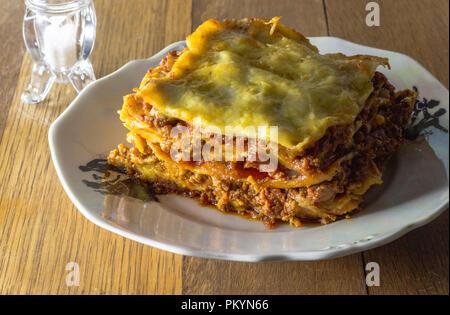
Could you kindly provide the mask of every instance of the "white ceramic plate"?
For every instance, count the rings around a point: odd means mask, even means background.
[[[132,61],[113,73],[94,82],[85,88],[50,128],[49,139],[53,161],[59,177],[68,195],[83,215],[96,224],[108,230],[145,244],[180,254],[222,259],[245,261],[288,260],[316,260],[343,256],[385,244],[434,219],[447,207],[449,198],[449,139],[447,131],[449,124],[449,92],[427,71],[415,61],[405,55],[355,44],[337,38],[321,37],[310,39],[323,53],[340,52],[348,55],[365,54],[389,57],[392,71],[381,70],[398,89],[417,87],[420,94],[420,102],[417,106],[415,125],[421,127],[422,136],[413,141],[407,141],[398,154],[389,163],[383,185],[373,188],[367,196],[366,209],[350,219],[323,226],[308,226],[298,229],[283,224],[269,231],[259,222],[249,221],[233,215],[226,215],[210,208],[200,207],[195,201],[175,196],[160,196],[159,202],[147,201],[141,196],[134,198],[129,196],[143,195],[139,187],[128,189],[124,180],[109,176],[109,187],[101,186],[104,162],[108,152],[121,143],[126,143],[125,136],[127,132],[120,122],[117,111],[122,105],[122,96],[132,92],[132,88],[137,87],[148,68],[156,66],[169,51],[183,49],[184,42],[174,43],[149,59]],[[129,190],[129,194],[120,195],[108,192],[108,188]]]

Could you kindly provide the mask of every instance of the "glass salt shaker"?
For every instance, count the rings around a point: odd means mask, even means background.
[[[95,80],[93,68],[88,58],[94,46],[96,27],[96,18],[94,5],[92,0],[25,0],[26,8],[23,25],[23,35],[26,46],[34,61],[33,67],[28,87],[22,94],[22,101],[29,104],[41,102],[47,95],[54,82],[65,84],[70,82],[78,93],[90,82]]]

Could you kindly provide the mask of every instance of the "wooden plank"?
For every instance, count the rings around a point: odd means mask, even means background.
[[[234,18],[237,19],[248,17],[258,17],[271,18],[275,16],[282,16],[281,23],[293,28],[307,36],[323,36],[327,34],[326,23],[324,16],[324,10],[322,0],[283,0],[279,1],[267,0],[230,0],[226,1],[214,0],[193,0],[193,30],[206,20],[212,18],[221,20]]]
[[[446,212],[430,224],[410,233],[396,241],[385,246],[365,252],[364,257],[366,263],[371,262],[377,262],[380,267],[380,287],[369,287],[369,294],[449,294],[449,214],[447,210]]]
[[[330,31],[330,35],[342,38],[365,45],[400,52],[410,56],[419,62],[439,79],[448,88],[449,80],[448,70],[449,66],[449,0],[377,0],[380,6],[380,27],[368,27],[365,22],[367,12],[365,8],[367,1],[353,0],[325,0]]]
[[[183,294],[290,294],[330,294],[335,293],[366,294],[361,255],[357,254],[344,258],[321,262],[282,262],[260,263],[244,263],[220,261],[188,257],[184,257],[183,264]],[[193,27],[197,26],[203,21],[209,18],[221,19],[226,18],[259,17],[271,17],[279,15],[284,16],[281,22],[309,36],[327,35],[326,25],[322,1],[225,1],[216,1],[200,0],[193,2]]]
[[[20,95],[27,82],[32,63],[30,56],[26,55],[15,90],[0,147],[0,257],[0,294],[22,293],[41,294],[78,294],[82,293],[103,294],[127,293],[132,294],[168,293],[175,294],[181,293],[181,271],[182,257],[139,244],[99,228],[87,220],[77,211],[64,192],[51,162],[47,138],[48,126],[67,106],[76,95],[71,86],[54,86],[47,100],[37,105],[26,105],[20,102]],[[163,48],[168,42],[181,39],[191,31],[191,2],[186,0],[134,0],[132,7],[127,0],[115,0],[113,5],[109,0],[95,0],[98,20],[96,46],[91,59],[98,78],[107,74],[129,60],[148,57]],[[64,281],[68,272],[65,268],[68,262],[77,262],[80,267],[80,287],[68,287]]]
[[[449,2],[445,0],[378,0],[381,11],[380,27],[367,27],[365,23],[365,1],[353,0],[340,1],[334,0],[326,0],[326,4],[329,27],[331,35],[339,37],[362,44],[404,53],[412,57],[420,62],[448,87],[449,45]],[[365,262],[373,261],[380,263],[381,277],[381,286],[369,288],[369,294],[399,294],[408,293],[415,294],[434,293],[449,294],[449,285],[448,236],[449,232],[448,225],[449,216],[448,211],[431,224],[413,232],[393,243],[364,253]]]
[[[364,275],[360,253],[346,257],[332,260],[315,262],[277,262],[251,263],[231,262],[185,257],[183,261],[183,294],[362,294],[366,294]]]
[[[3,133],[7,116],[9,109],[9,105],[13,96],[14,89],[18,77],[25,48],[22,38],[22,24],[25,7],[23,1],[8,1],[4,4],[2,0],[2,7],[4,12],[8,12],[8,14],[1,14],[0,17],[0,40],[2,49],[0,51],[0,59],[2,63],[0,70],[0,140],[1,140]]]
[[[100,77],[117,69],[130,60],[148,58],[155,54],[169,44],[177,41],[184,40],[191,31],[191,0],[166,0],[162,1],[154,0],[149,1],[143,0],[133,0],[132,5],[126,0],[115,1],[114,5],[106,0],[95,0],[98,20],[96,44],[91,59],[97,62],[96,75]]]

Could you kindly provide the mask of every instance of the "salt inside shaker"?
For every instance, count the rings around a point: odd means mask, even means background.
[[[26,8],[23,25],[23,34],[26,46],[34,61],[34,65],[28,86],[22,95],[22,101],[26,103],[38,103],[45,98],[54,82],[65,84],[70,82],[79,93],[87,84],[95,79],[93,68],[88,58],[93,48],[95,40],[96,14],[92,0],[25,0]]]

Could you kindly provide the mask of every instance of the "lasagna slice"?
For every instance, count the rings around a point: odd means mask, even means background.
[[[279,17],[271,20],[261,19],[228,20],[221,22],[209,19],[187,38],[187,47],[182,51],[169,53],[158,67],[149,70],[136,92],[125,97],[120,117],[129,132],[127,139],[132,144],[130,148],[122,144],[109,154],[108,163],[124,166],[157,193],[177,193],[196,199],[205,205],[212,205],[223,211],[232,212],[263,221],[269,228],[278,221],[286,221],[298,227],[302,221],[317,221],[325,224],[347,216],[359,209],[364,193],[373,185],[382,183],[382,171],[386,162],[399,147],[417,95],[411,90],[396,91],[383,74],[376,71],[379,66],[389,66],[387,59],[371,56],[359,55],[350,57],[340,54],[322,54],[302,35],[278,23]],[[275,137],[270,131],[272,126],[276,128]],[[268,167],[273,158],[277,163]],[[188,131],[187,136],[178,131]]]

